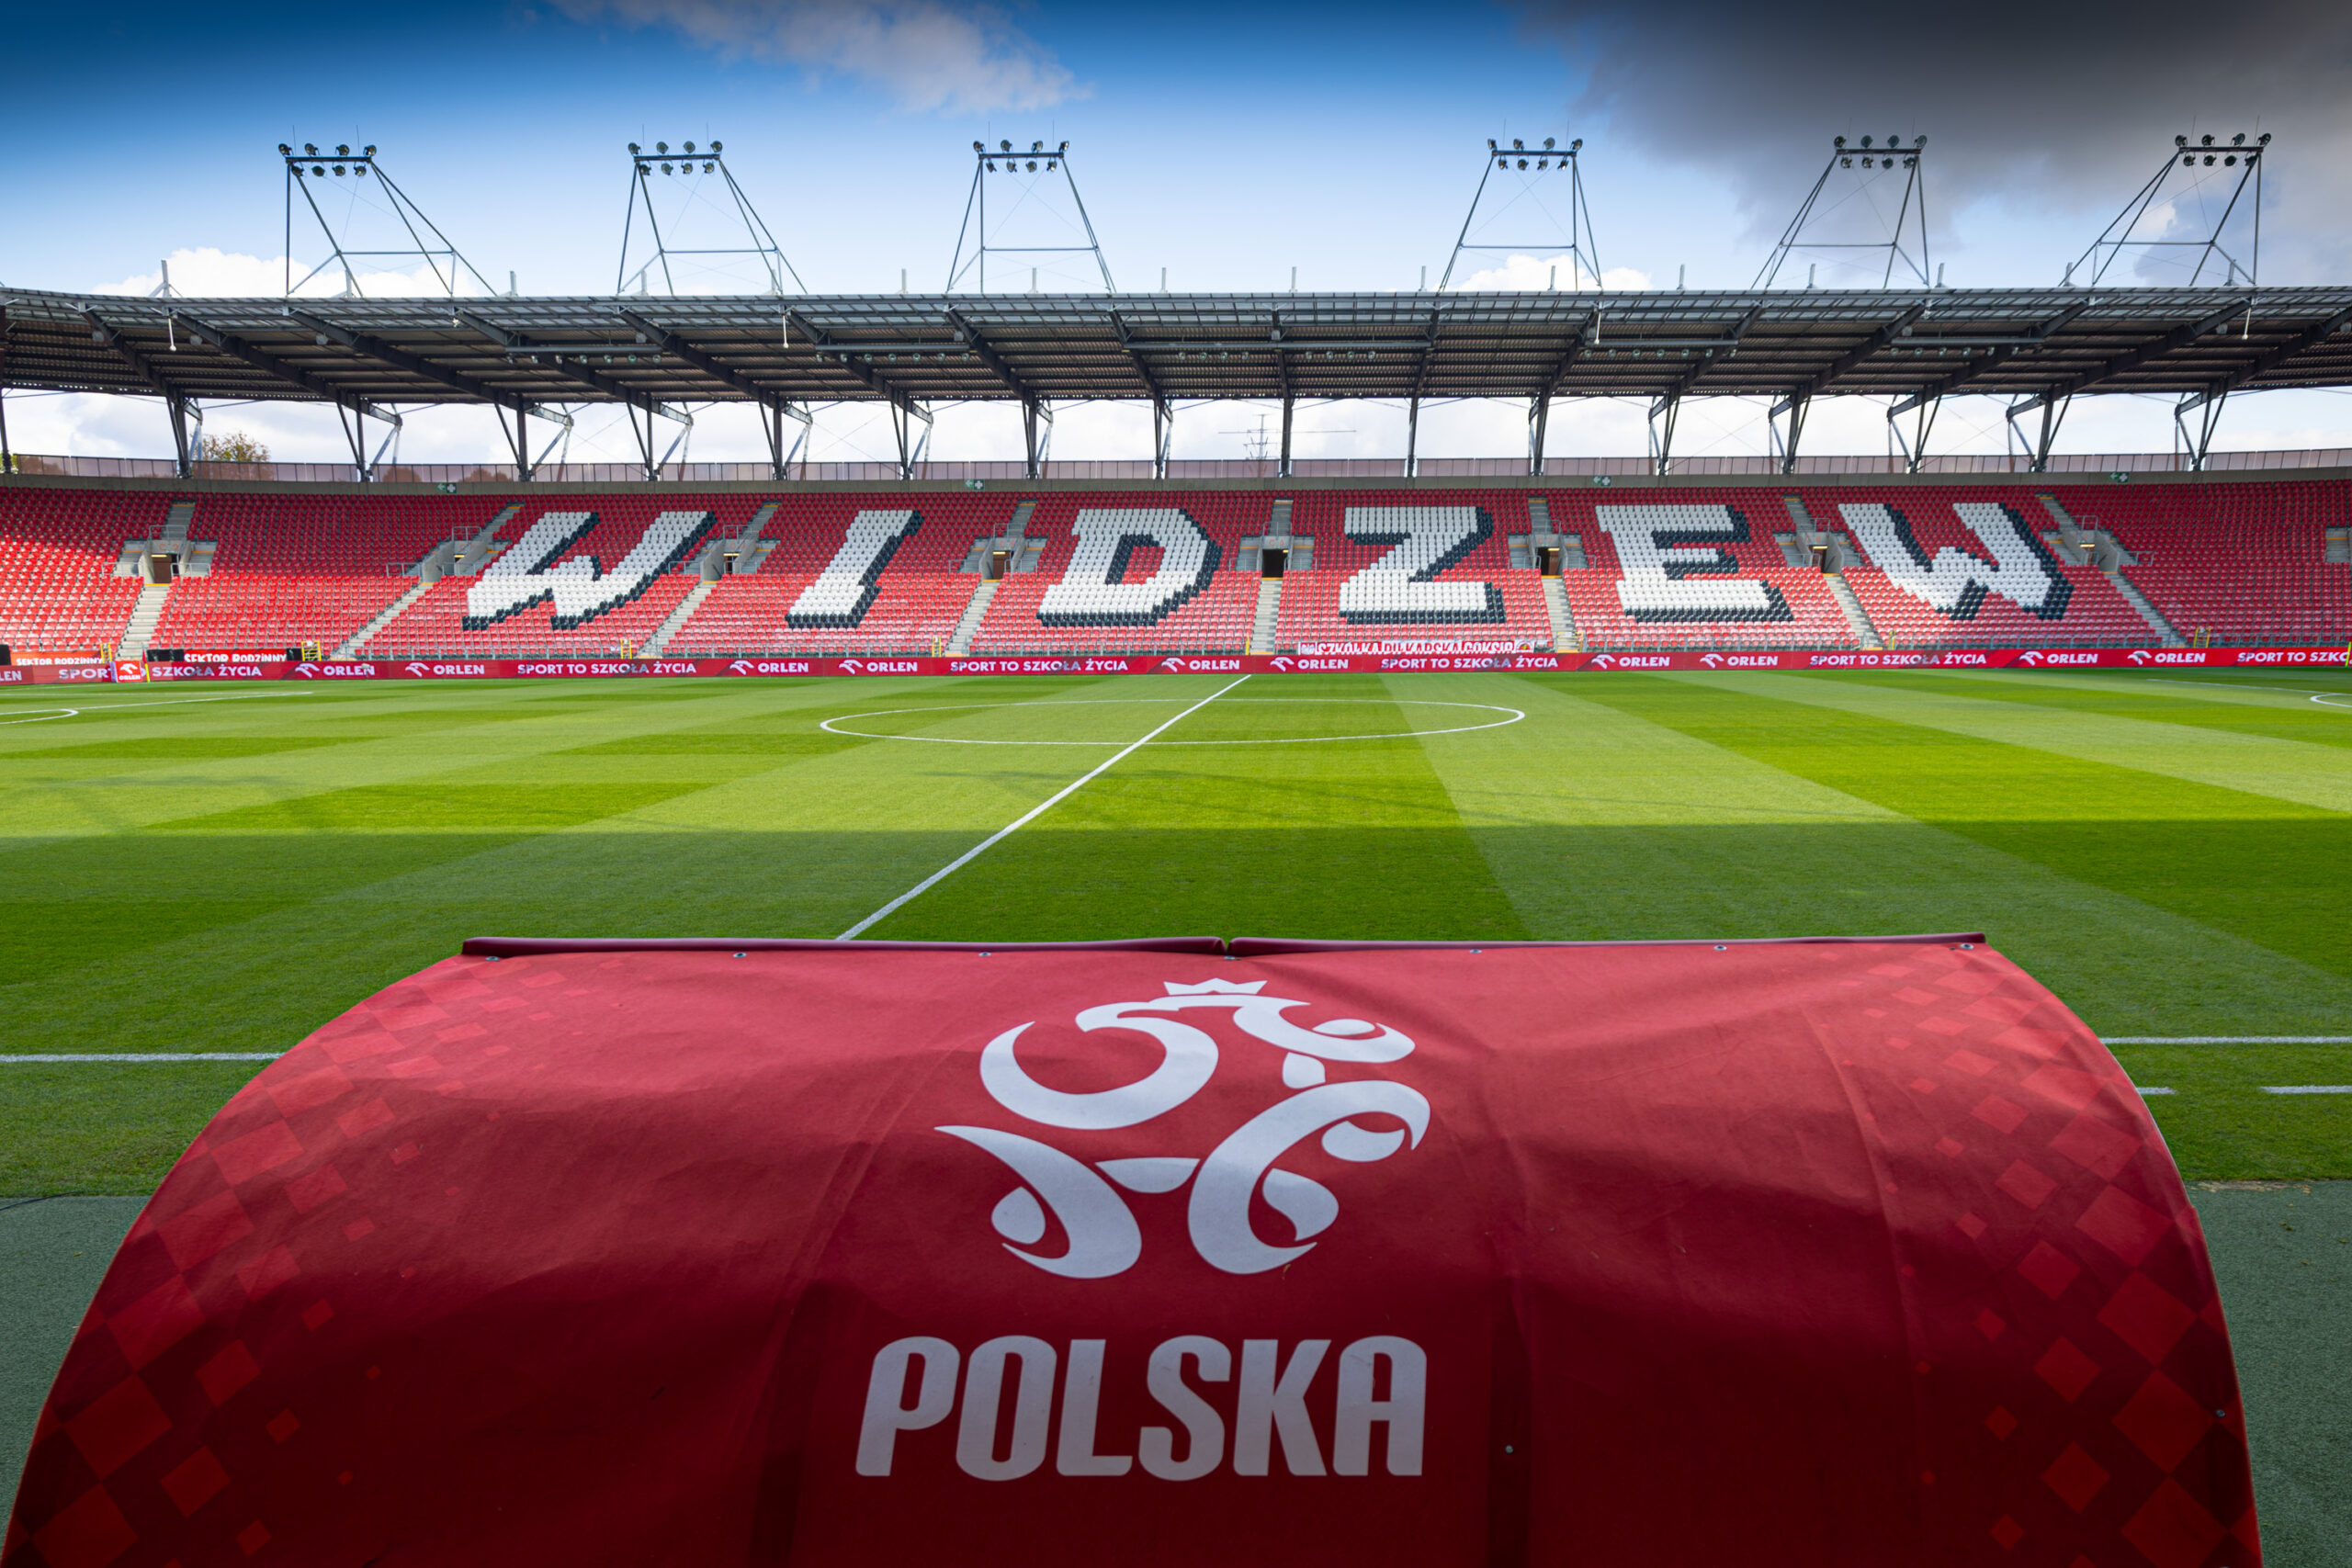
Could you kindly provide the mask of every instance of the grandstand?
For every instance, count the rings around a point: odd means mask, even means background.
[[[1368,639],[1506,640],[1522,648],[1617,649],[2327,645],[2352,637],[2352,564],[2345,559],[2352,480],[2330,474],[2289,478],[1923,479],[1768,487],[1744,481],[1447,483],[1428,488],[1331,480],[1112,490],[1092,485],[596,489],[138,485],[23,479],[0,487],[0,637],[23,655],[316,649],[353,657],[571,657],[597,655],[1263,652]]]

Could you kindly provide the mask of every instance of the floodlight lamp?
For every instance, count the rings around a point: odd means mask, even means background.
[[[2177,135],[2175,139],[2177,147],[2186,147],[2188,143],[2188,138],[2184,135]]]
[[[2195,157],[2193,153],[2184,153],[2181,162],[2184,166],[2193,166],[2195,163]]]
[[[640,150],[639,144],[633,142],[628,144],[628,152],[633,155],[638,154]]]
[[[1842,167],[1852,168],[1852,159],[1849,157],[1841,157],[1839,163]]]
[[[641,175],[650,175],[650,166],[644,163],[639,163],[637,166],[637,172]]]
[[[1872,137],[1865,135],[1860,141],[1860,145],[1865,148],[1872,147]]]
[[[1012,149],[1012,145],[1009,140],[1001,140],[1000,144],[1000,151],[1005,152],[1010,152]]]
[[[1027,163],[1026,167],[1029,172],[1036,172],[1038,167],[1036,161],[1033,159]]]
[[[335,151],[337,156],[348,158],[349,154],[349,144],[338,144]]]
[[[1033,141],[1032,152],[1037,152],[1042,151],[1043,145],[1042,141]]]
[[[976,140],[972,144],[977,154],[978,153],[984,152],[984,143]]]
[[[311,172],[314,176],[325,176],[326,171],[323,165],[313,165]]]
[[[2234,166],[2237,161],[2236,157],[2233,153],[2225,157],[2223,161],[2225,166]]]
[[[684,152],[689,154],[694,153],[695,150],[695,143],[690,141],[683,144]]]
[[[337,163],[333,168],[334,175],[339,177],[345,175],[346,171],[345,165]]]
[[[657,154],[666,154],[668,151],[668,144],[664,141],[657,141],[656,145]]]
[[[318,152],[317,145],[305,143],[304,148],[306,154],[315,156]]]
[[[1528,168],[1528,160],[1521,158],[1518,160],[1517,165],[1519,169],[1524,170]]]
[[[1049,158],[1046,164],[1046,169],[1050,172],[1057,169],[1058,165],[1056,160]]]
[[[986,163],[985,167],[987,172],[997,172],[997,166],[993,161]]]
[[[1570,144],[1570,152],[1573,152],[1579,151],[1582,145],[1582,141],[1580,138],[1572,141]]]
[[[1555,145],[1555,139],[1548,137],[1544,139],[1544,145],[1545,149],[1553,149]]]
[[[672,175],[673,171],[673,166],[670,163],[665,162],[661,164],[661,171],[666,175]]]
[[[714,154],[719,153],[722,150],[722,143],[715,139],[709,145],[709,152]]]
[[[2212,134],[2208,133],[2201,137],[2201,144],[2205,146],[2211,146],[2214,142],[2215,139]]]
[[[1497,151],[1497,141],[1493,139],[1487,139],[1487,144],[1490,152]]]
[[[281,155],[288,155],[291,153],[290,144],[281,143],[277,145],[277,150]]]
[[[1904,166],[1907,168],[1916,168],[1917,164],[1917,158],[1916,154],[1905,157]]]
[[[1536,166],[1539,171],[1545,169],[1548,165],[1544,160],[1539,159],[1537,162]]]
[[[1914,150],[1924,148],[1927,138],[1923,135],[1914,137]]]
[[[1058,144],[1058,152],[1066,152],[1067,149],[1069,144],[1066,139]]]
[[[1846,146],[1846,138],[1842,135],[1838,135],[1834,138],[1834,145],[1838,148],[1842,148]]]
[[[2267,145],[2271,140],[2271,133],[2266,133],[2259,134],[2257,139],[2258,142],[2263,145]]]
[[[2243,146],[2245,140],[2245,133],[2236,133],[2233,138],[2233,145]]]
[[[2204,154],[2203,162],[2206,166],[2212,166],[2215,161],[2214,155],[2211,153]]]
[[[368,165],[362,164],[354,165],[353,172],[354,177],[361,177],[366,175]]]
[[[377,150],[375,144],[368,144],[363,147],[363,154],[368,157],[372,158]]]
[[[1513,139],[1513,151],[1519,151],[1523,150],[1523,141],[1520,139]]]
[[[1509,158],[1502,156],[1498,156],[1497,160],[1497,166],[1501,167],[1509,167]]]
[[[707,175],[715,172],[715,164],[707,161],[703,165],[703,172]]]

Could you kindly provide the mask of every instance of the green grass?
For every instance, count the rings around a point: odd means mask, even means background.
[[[2342,675],[2003,674],[1880,673],[1255,678],[1193,716],[869,932],[872,936],[1008,940],[1191,933],[1451,939],[1622,939],[1983,930],[2105,1035],[2352,1034],[2352,708],[2307,700],[2352,689]],[[108,694],[78,717],[28,723],[39,696],[0,696],[0,1052],[280,1051],[362,997],[481,934],[834,936],[1229,677],[939,681],[414,684],[277,691],[198,704]],[[0,1194],[145,1191],[250,1068],[239,1065],[0,1066]],[[2352,1178],[2352,1096],[2264,1096],[2264,1084],[2352,1082],[2352,1047],[2119,1047],[2138,1081],[2177,1090],[2150,1103],[2191,1179]],[[1445,703],[1523,709],[1524,722],[1450,735],[1399,735],[1501,716]]]

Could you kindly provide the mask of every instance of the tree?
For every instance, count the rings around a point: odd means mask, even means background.
[[[208,462],[258,463],[270,461],[269,450],[261,442],[244,431],[227,431],[217,436],[205,436],[199,443],[198,460]]]

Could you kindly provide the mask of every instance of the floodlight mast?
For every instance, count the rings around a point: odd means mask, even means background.
[[[2263,168],[2271,134],[2264,131],[2251,142],[2242,131],[2225,144],[2207,133],[2193,146],[2187,135],[2177,135],[2162,164],[2083,254],[2067,266],[2064,283],[2079,287],[2097,287],[2125,249],[2146,253],[2142,261],[2158,260],[2165,251],[2183,250],[2197,253],[2184,287],[2197,287],[2214,260],[2225,264],[2224,287],[2257,283]],[[2217,166],[2237,173],[2221,176],[2229,186],[2228,200],[2204,237],[2133,238],[2144,219],[2164,195],[2165,186],[2188,182],[2192,192],[2205,182],[2195,174],[2182,175],[2180,171]],[[2252,235],[2243,262],[2223,246],[2224,232],[2252,185]],[[2178,197],[2165,203],[2177,215]]]
[[[995,150],[976,140],[972,144],[975,156],[974,177],[944,291],[953,294],[967,274],[975,274],[976,293],[988,293],[987,265],[989,256],[1092,254],[1107,294],[1116,290],[1103,252],[1074,179],[1067,140],[1049,149],[1043,141],[1035,141],[1026,152],[1017,151],[1009,140],[1001,140]],[[1062,173],[1080,228],[1087,242],[1084,245],[1010,245],[991,243],[988,209],[988,175],[1041,173]],[[1022,188],[1011,209],[1016,212],[1040,183],[1033,180]]]
[[[1565,254],[1571,265],[1571,291],[1581,291],[1588,273],[1595,289],[1600,288],[1601,271],[1582,180],[1579,156],[1583,139],[1573,139],[1565,149],[1557,147],[1555,138],[1546,138],[1539,149],[1528,149],[1521,138],[1505,147],[1489,138],[1482,164],[1482,176],[1451,256],[1438,286],[1439,293],[1446,290],[1464,254],[1563,254],[1559,236],[1526,243],[1503,243],[1471,240],[1489,183],[1497,170],[1533,171],[1546,174],[1567,173],[1569,188]],[[1489,220],[1537,192],[1534,180],[1523,180],[1520,193],[1504,203]]]
[[[698,152],[695,141],[686,141],[675,154],[667,141],[658,141],[650,154],[635,142],[627,144],[631,165],[630,189],[615,295],[627,294],[632,282],[639,293],[648,292],[651,275],[658,269],[666,294],[679,294],[670,258],[757,257],[766,277],[769,295],[785,295],[787,276],[795,292],[807,291],[768,226],[755,209],[722,158],[723,143],[715,140]],[[663,233],[654,202],[652,184],[657,169],[661,177],[695,176],[697,164],[701,175],[721,178],[749,242],[741,246],[686,248],[671,244]],[[644,209],[644,223],[652,242],[653,252],[632,274],[629,264],[640,201]]]
[[[364,298],[354,263],[390,260],[421,262],[431,270],[441,291],[455,299],[462,278],[469,276],[483,295],[497,292],[382,168],[372,143],[355,151],[346,143],[323,152],[317,144],[305,143],[299,152],[289,143],[277,147],[286,170],[285,295],[290,297],[322,273],[340,271],[345,286],[338,299]],[[412,242],[408,246],[387,250],[349,249],[320,206],[313,190],[318,182],[338,177],[362,182],[372,178],[384,194],[390,211]],[[329,255],[298,279],[292,275],[292,235],[297,192],[317,222],[329,248]],[[355,182],[354,192],[368,188]]]
[[[1879,288],[1935,288],[1929,256],[1924,164],[1926,136],[1915,136],[1906,148],[1900,136],[1888,136],[1879,147],[1873,136],[1862,136],[1856,146],[1839,134],[1822,171],[1751,287],[1770,288],[1785,261],[1796,250],[1885,252],[1885,263]],[[1804,238],[1808,226],[1857,197],[1870,199],[1873,186],[1889,178],[1899,167],[1903,177],[1899,203],[1883,240],[1837,241]],[[1833,198],[1826,209],[1820,204],[1835,175],[1854,167],[1858,158],[1862,171],[1884,170],[1883,174],[1861,173],[1848,194]],[[1872,210],[1883,212],[1873,199]],[[1898,284],[1898,263],[1904,275]]]

